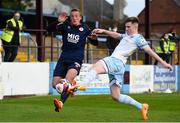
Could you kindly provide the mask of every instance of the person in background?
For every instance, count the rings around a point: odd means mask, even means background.
[[[178,40],[178,39],[175,28],[173,28],[166,34],[168,34],[169,44],[169,49],[170,55],[169,53],[169,58],[172,64],[173,62],[173,54],[176,49],[176,43]]]
[[[0,64],[2,61],[2,50],[3,52],[2,42],[0,38]]]
[[[167,33],[163,34],[163,35],[160,39],[159,43],[159,47],[158,45],[155,50],[158,55],[164,60],[165,60],[168,64],[170,60],[169,59],[170,54],[169,49],[169,37],[168,33]],[[155,65],[157,65],[158,61],[157,59],[154,64]]]
[[[15,13],[14,11],[13,17],[14,18],[12,18],[8,20],[7,19],[6,27],[3,32],[0,38],[2,39],[3,48],[5,53],[4,58],[4,62],[13,62],[15,59],[17,55],[18,51],[18,47],[20,46],[21,40],[21,36],[20,32],[22,31],[23,27],[23,23],[20,19],[21,16],[19,12],[17,10]]]

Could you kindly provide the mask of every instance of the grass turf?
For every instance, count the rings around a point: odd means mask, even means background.
[[[119,121],[128,122],[139,122],[143,121],[141,117],[140,113],[135,107],[128,105],[118,103],[113,101],[109,95],[77,95],[74,97],[68,99],[64,106],[62,111],[58,113],[54,111],[53,103],[53,99],[58,96],[34,96],[30,97],[12,98],[5,99],[0,101],[0,122],[7,122],[5,121],[12,122],[121,122]],[[141,102],[147,102],[150,106],[149,117],[148,121],[153,122],[165,122],[163,121],[169,122],[180,121],[180,93],[175,93],[173,94],[131,94],[131,96]]]

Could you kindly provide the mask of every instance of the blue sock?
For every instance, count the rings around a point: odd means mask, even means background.
[[[61,99],[60,99],[64,105],[65,102],[68,98],[70,94],[69,92],[63,92],[61,95]]]
[[[121,94],[119,97],[118,101],[122,103],[129,104],[134,106],[139,109],[142,109],[142,104],[135,100],[131,97],[127,95]]]

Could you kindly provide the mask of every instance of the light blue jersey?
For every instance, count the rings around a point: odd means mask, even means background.
[[[103,63],[104,67],[105,68],[107,73],[109,74],[110,86],[115,83],[116,84],[121,87],[122,81],[123,83],[123,78],[125,70],[125,64],[127,61],[127,59],[137,48],[142,49],[149,46],[147,42],[143,37],[143,36],[139,34],[135,34],[130,36],[126,34],[121,34],[119,35],[123,38],[122,39],[110,57],[107,57],[100,61]]]
[[[142,35],[138,34],[135,34],[130,36],[126,34],[121,34],[119,35],[123,38],[122,39],[118,45],[115,49],[111,56],[115,57],[123,61],[124,65],[127,61],[127,59],[137,48],[142,49],[145,47],[149,47],[149,46],[147,42]]]

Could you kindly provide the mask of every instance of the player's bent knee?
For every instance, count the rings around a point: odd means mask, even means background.
[[[114,101],[118,101],[119,96],[111,94],[111,96]]]

